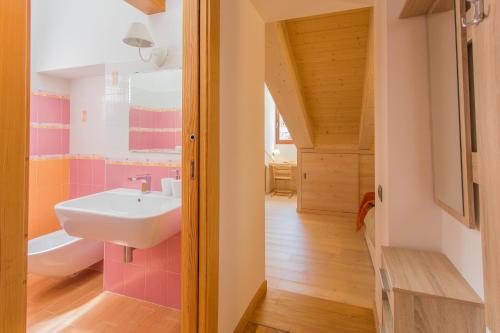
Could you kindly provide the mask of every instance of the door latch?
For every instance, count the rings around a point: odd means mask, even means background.
[[[471,20],[467,20],[466,17],[462,17],[461,20],[462,27],[466,28],[475,25],[477,25],[483,21],[485,17],[484,8],[484,0],[465,0],[470,3],[472,8],[473,14],[473,16]]]

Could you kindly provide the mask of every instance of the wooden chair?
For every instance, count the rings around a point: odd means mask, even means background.
[[[292,197],[294,193],[291,189],[280,189],[279,183],[284,181],[289,183],[292,179],[292,166],[289,164],[273,164],[273,176],[275,188],[272,196],[277,195]]]

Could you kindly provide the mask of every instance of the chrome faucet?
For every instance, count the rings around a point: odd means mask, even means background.
[[[138,175],[134,177],[129,177],[128,179],[133,182],[137,181],[141,181],[141,192],[145,194],[146,194],[151,192],[151,188],[152,178],[150,174],[145,174],[143,175]]]

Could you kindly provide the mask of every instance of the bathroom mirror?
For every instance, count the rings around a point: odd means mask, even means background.
[[[457,22],[458,15],[455,9],[455,0],[440,0],[435,10],[427,16],[428,50],[429,61],[432,150],[434,189],[434,197],[436,202],[449,213],[463,223],[469,226],[473,226],[473,213],[471,195],[472,190],[471,159],[470,138],[467,134],[469,114],[468,99],[466,86],[467,70],[466,51],[466,43],[460,26]]]
[[[178,69],[165,70],[147,73],[138,73],[131,76],[129,85],[130,89],[129,128],[129,150],[133,152],[145,152],[149,153],[153,152],[162,153],[181,153],[182,109],[182,70]]]

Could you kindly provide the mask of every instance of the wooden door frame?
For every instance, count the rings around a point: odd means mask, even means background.
[[[188,171],[183,173],[183,215],[182,250],[194,255],[183,255],[182,270],[184,281],[190,282],[190,288],[182,288],[182,332],[218,332],[218,277],[219,267],[218,254],[219,244],[218,240],[219,230],[219,25],[219,0],[184,0],[184,83],[183,106],[184,110],[183,127],[183,170]]]
[[[0,4],[0,43],[5,46],[0,49],[0,185],[2,189],[0,194],[0,332],[22,333],[26,332],[26,290],[27,254],[28,167],[30,67],[29,55],[30,51],[30,0],[2,0]]]
[[[183,148],[182,163],[183,171],[182,268],[182,332],[216,332],[218,315],[218,273],[219,133],[218,105],[219,73],[219,0],[184,0],[183,104]],[[0,37],[4,45],[10,45],[0,51],[0,120],[0,184],[5,191],[0,191],[0,332],[26,332],[26,302],[28,197],[30,66],[30,0],[7,0],[0,2]]]

